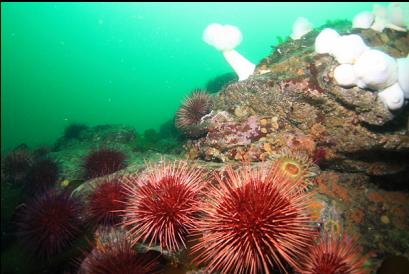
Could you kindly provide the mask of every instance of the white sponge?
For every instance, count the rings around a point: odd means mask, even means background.
[[[396,60],[387,54],[381,51],[372,49],[366,51],[359,57],[354,65],[354,69],[357,80],[357,85],[361,88],[368,88],[376,90],[380,90],[390,86],[395,83],[398,79],[398,66]]]

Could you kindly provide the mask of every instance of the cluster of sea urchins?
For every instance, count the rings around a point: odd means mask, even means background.
[[[269,273],[277,269],[286,272],[290,268],[306,271],[317,261],[337,268],[340,261],[350,263],[352,271],[364,269],[353,247],[339,248],[339,244],[331,243],[317,249],[312,249],[318,235],[309,215],[307,209],[312,201],[312,193],[305,191],[305,170],[296,178],[286,175],[286,168],[293,176],[302,163],[291,162],[291,168],[276,162],[272,165],[253,168],[246,166],[237,171],[228,166],[223,176],[214,175],[216,181],[209,181],[200,169],[190,167],[186,161],[172,163],[163,162],[148,166],[147,170],[137,179],[125,185],[126,199],[122,225],[128,232],[132,244],[143,243],[151,247],[158,246],[170,252],[177,252],[185,247],[189,235],[196,241],[191,250],[194,256],[194,262],[200,265],[207,265],[206,271],[226,273]],[[345,251],[350,251],[350,256],[345,258]],[[320,259],[315,259],[308,255],[316,255]],[[332,251],[327,260],[327,250]],[[307,163],[303,168],[309,169]],[[337,255],[341,259],[333,259]]]
[[[187,97],[181,106],[176,114],[176,127],[189,137],[194,138],[200,137],[207,132],[207,128],[205,124],[202,119],[206,115],[210,113],[213,102],[212,97],[209,93],[201,90],[194,90],[192,94]]]

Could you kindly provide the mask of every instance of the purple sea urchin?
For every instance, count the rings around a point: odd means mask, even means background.
[[[206,126],[202,124],[202,117],[210,113],[212,105],[212,99],[211,95],[204,91],[200,90],[194,90],[192,94],[187,97],[182,105],[179,109],[176,115],[176,127],[188,136],[194,138],[199,137],[206,133]]]
[[[50,257],[62,251],[65,247],[69,246],[72,240],[79,234],[82,221],[80,217],[81,207],[80,203],[66,192],[61,192],[54,190],[49,190],[44,193],[33,198],[33,200],[26,204],[19,214],[18,223],[18,237],[24,247],[33,253],[41,257]]]
[[[55,185],[59,178],[59,168],[57,163],[53,160],[49,158],[46,158],[35,162],[30,169],[27,175],[27,179],[28,187],[34,192],[38,192],[43,191]]]
[[[28,150],[22,149],[24,150],[16,150],[8,153],[4,159],[4,162],[2,166],[3,171],[6,180],[13,183],[22,181],[24,179],[32,164],[32,159],[31,155]]]
[[[114,149],[110,149],[102,148],[104,149],[99,149],[95,151],[90,152],[85,158],[83,163],[83,167],[85,171],[85,175],[87,179],[90,179],[110,174],[115,172],[125,167],[126,167],[126,157],[124,153],[120,151]]]

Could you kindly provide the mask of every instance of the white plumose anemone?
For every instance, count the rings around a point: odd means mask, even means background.
[[[378,96],[383,103],[391,110],[397,110],[401,108],[404,104],[404,94],[398,83],[395,83],[395,84],[383,90],[378,93]]]
[[[208,26],[205,30],[203,34],[203,40],[207,43],[213,46],[220,51],[231,50],[238,46],[242,41],[242,35],[240,31],[237,27],[230,25],[223,25],[215,23]]]
[[[356,85],[356,78],[354,70],[353,65],[349,64],[342,64],[338,66],[337,66],[334,71],[334,77],[338,85],[345,87],[351,87]]]
[[[215,23],[209,25],[205,30],[203,34],[203,40],[210,45],[214,46],[217,49],[222,52],[225,58],[229,64],[231,66],[238,76],[240,81],[247,79],[254,71],[256,66],[244,57],[233,48],[237,47],[241,43],[242,39],[242,35],[240,31],[236,26],[228,25],[223,25]]]
[[[389,22],[397,26],[405,28],[409,28],[409,4],[408,2],[402,3],[404,2],[393,2],[388,5],[386,17],[388,18]]]
[[[298,17],[294,23],[293,26],[292,30],[292,34],[290,36],[293,40],[297,40],[299,39],[306,34],[312,31],[313,30],[313,26],[311,22],[307,19],[303,17]]]
[[[404,57],[406,58],[399,58],[397,59],[398,67],[398,81],[401,88],[404,93],[405,98],[408,99],[409,99],[409,57]]]
[[[325,28],[327,29],[322,30],[316,38],[315,43],[315,51],[320,54],[331,53],[334,46],[337,40],[340,36],[336,31],[330,28]]]
[[[332,48],[332,52],[331,53],[336,59],[340,64],[354,64],[356,60],[360,57],[362,53],[368,49],[368,48],[363,40],[360,36],[355,34],[345,35],[337,39]]]
[[[352,27],[353,28],[369,29],[372,25],[373,24],[375,19],[375,15],[371,12],[367,11],[364,11],[359,13],[354,17]]]
[[[381,51],[372,49],[366,51],[359,57],[354,65],[354,69],[357,79],[357,83],[358,87],[363,88],[367,88],[375,90],[380,90],[390,86],[395,83],[398,79],[398,66],[396,60],[392,57],[385,53]]]
[[[337,84],[345,88],[357,86],[364,89],[371,89],[378,92],[378,96],[389,110],[396,110],[402,107],[405,103],[405,99],[409,99],[409,56],[396,59],[385,53],[379,50],[369,48],[364,42],[361,37],[355,34],[340,36],[335,30],[327,28],[322,31],[317,37],[315,41],[315,51],[320,54],[324,53],[328,53],[334,57],[340,64],[334,69],[333,76]],[[361,13],[361,18],[356,18],[355,26],[367,27],[371,20],[363,17],[370,15],[367,11],[366,13]],[[373,14],[381,18],[386,18],[386,10],[383,6],[379,6]],[[358,20],[369,20],[363,23]],[[397,18],[399,19],[399,12]]]
[[[381,5],[377,4],[373,5],[373,12],[375,16],[375,20],[371,27],[373,30],[381,32],[386,28],[389,28],[398,31],[407,31],[405,28],[405,22],[408,22],[404,14],[409,14],[409,12],[405,11],[408,7],[395,2],[396,3],[391,3],[388,7]]]
[[[409,3],[397,2],[393,2],[386,6],[378,4],[373,5],[373,9],[372,12],[366,11],[361,12],[356,15],[353,20],[353,28],[357,28],[366,29],[370,28],[376,31],[381,32],[386,28],[392,29],[396,31],[400,31],[404,32],[408,30],[409,26]]]

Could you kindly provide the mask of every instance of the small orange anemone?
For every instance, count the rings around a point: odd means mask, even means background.
[[[308,156],[305,152],[301,151],[292,151],[287,148],[283,149],[274,157],[276,160],[275,164],[280,172],[291,181],[296,182],[302,184],[302,189],[306,189],[313,184],[312,178],[316,176],[319,172],[319,169]]]

